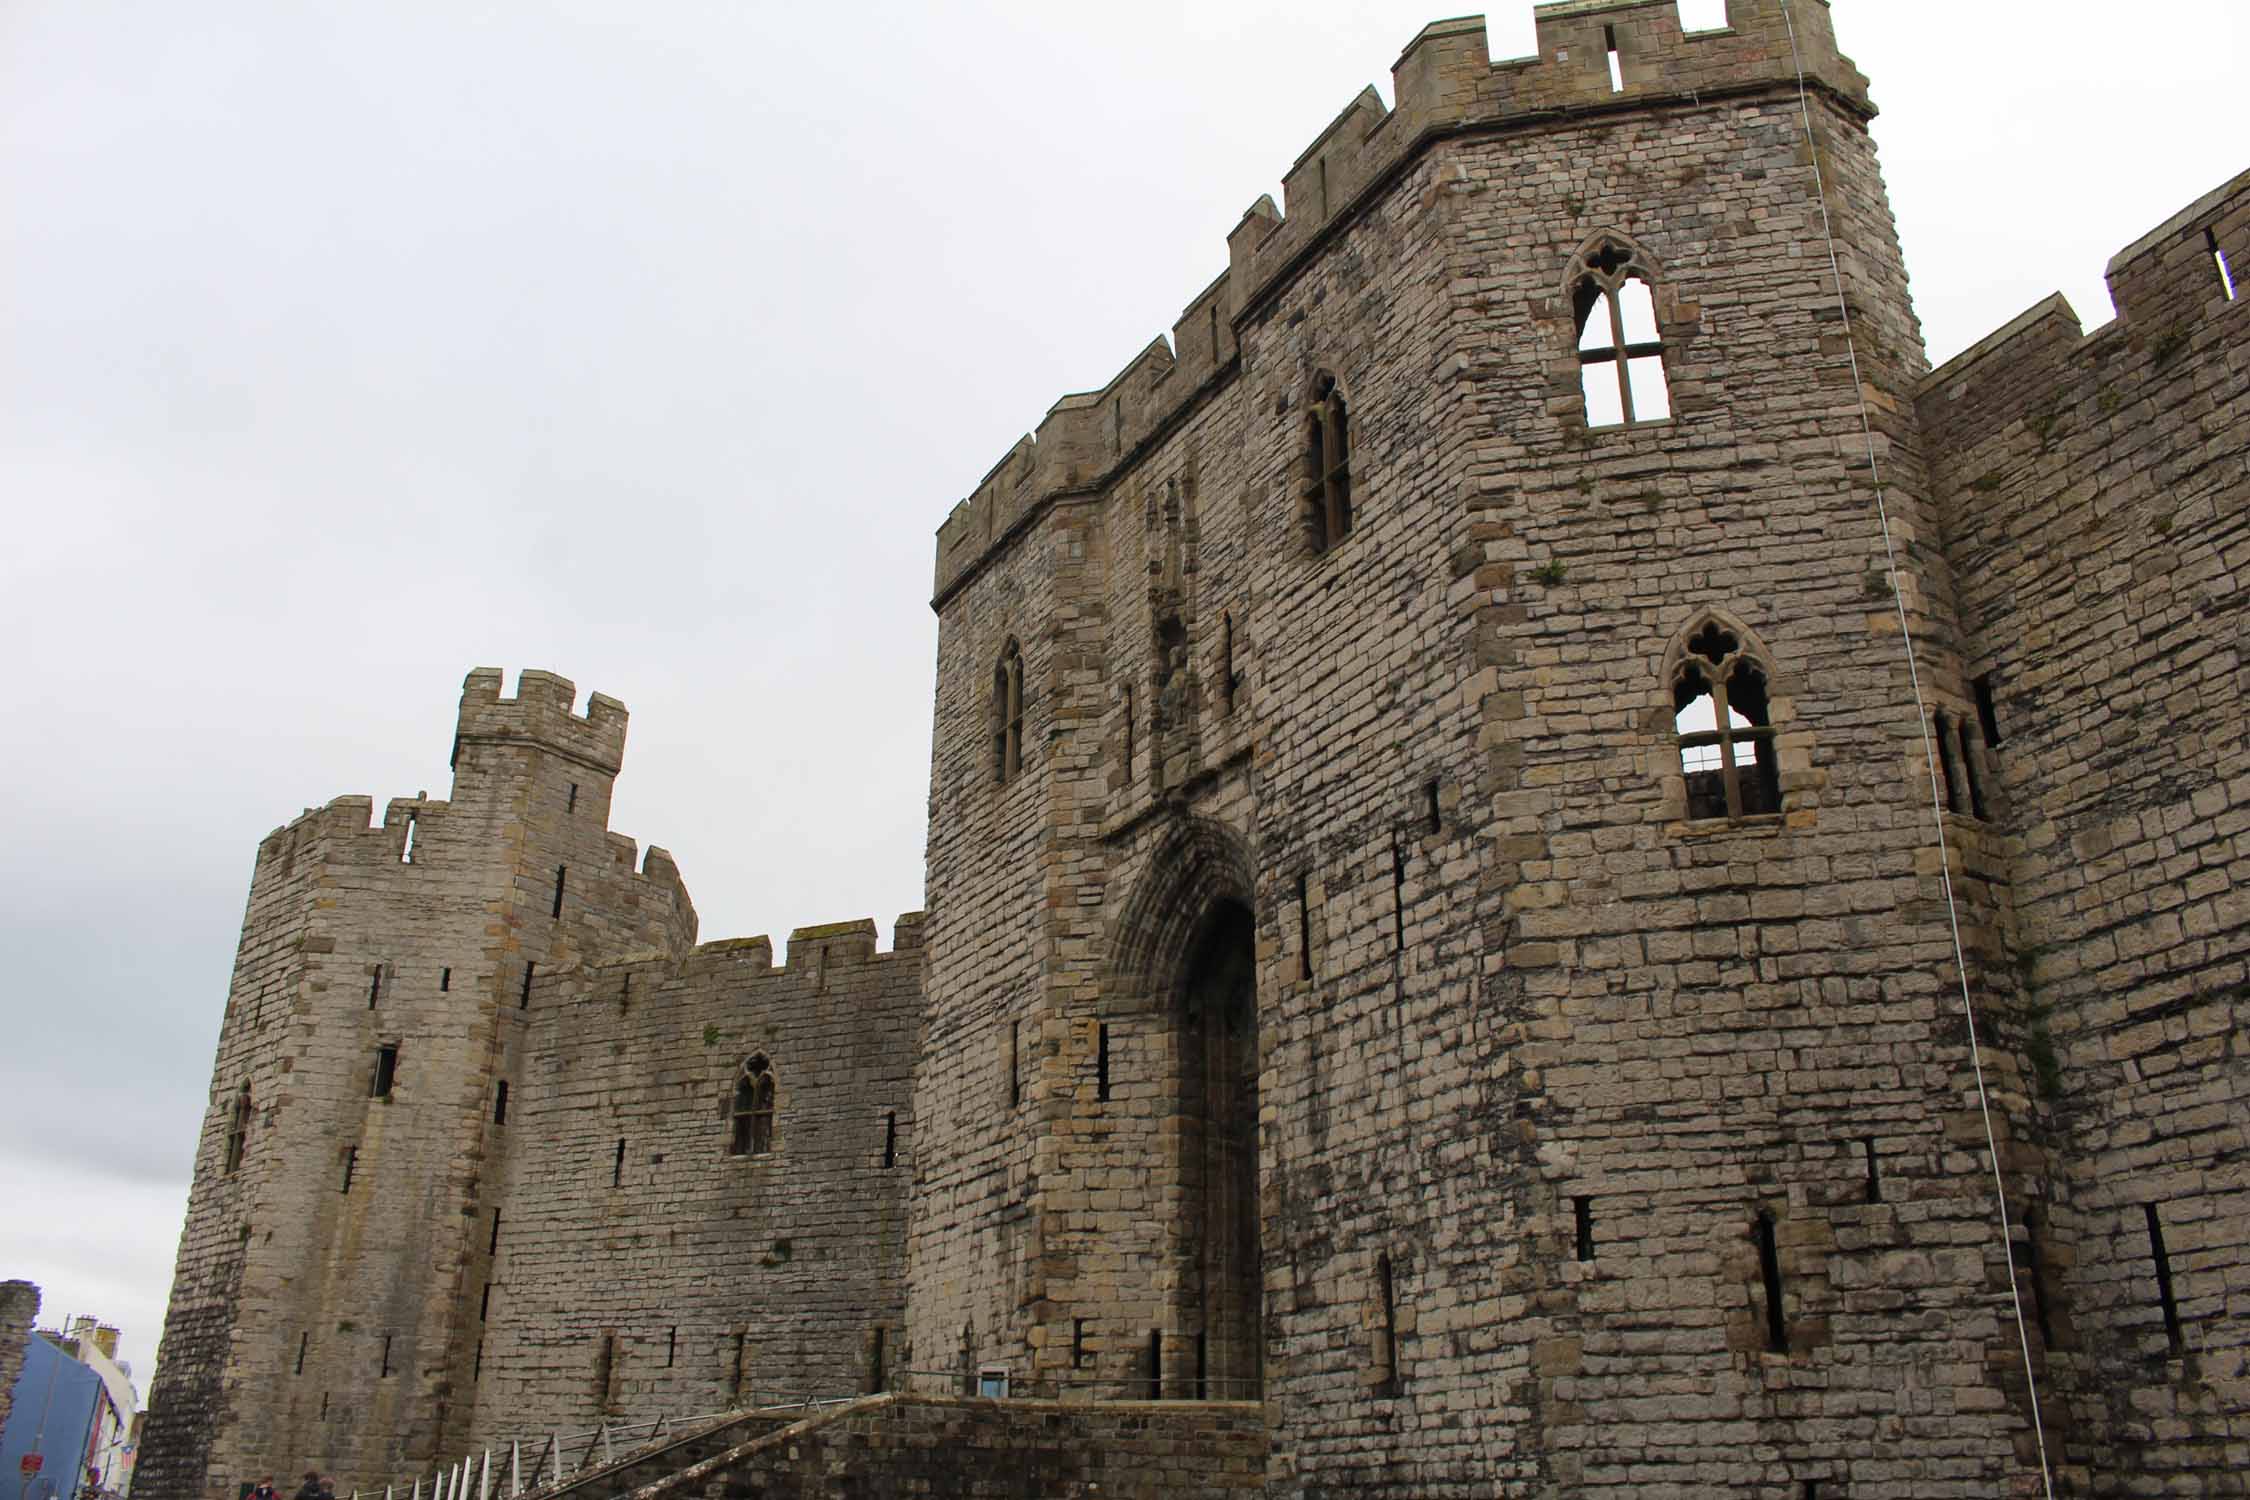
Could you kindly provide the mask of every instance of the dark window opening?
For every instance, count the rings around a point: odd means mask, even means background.
[[[1818,1481],[1809,1479],[1802,1482],[1802,1500],[1818,1500]]]
[[[730,1376],[730,1397],[739,1400],[743,1393],[746,1379],[747,1351],[747,1333],[739,1330],[734,1334],[734,1348]]]
[[[488,1256],[496,1255],[501,1225],[501,1208],[495,1207],[492,1212],[488,1250]]]
[[[397,1044],[385,1044],[378,1047],[371,1081],[370,1096],[379,1099],[390,1099],[395,1083],[399,1048]]]
[[[1148,1374],[1147,1398],[1152,1401],[1163,1401],[1163,1336],[1161,1330],[1150,1330],[1146,1357]]]
[[[1023,703],[1023,670],[1020,650],[1012,639],[1004,648],[994,674],[992,710],[995,780],[1004,784],[1020,775],[1022,760]]]
[[[1956,724],[1961,762],[1972,816],[1981,821],[1987,819],[1987,810],[1976,762],[1976,745],[1967,721],[1963,719]]]
[[[1862,1140],[1865,1163],[1865,1193],[1867,1203],[1879,1203],[1883,1201],[1881,1182],[1874,1137],[1867,1137]]]
[[[1789,1349],[1783,1299],[1783,1287],[1776,1240],[1776,1228],[1773,1215],[1761,1209],[1753,1225],[1758,1248],[1765,1297],[1766,1347],[1769,1352],[1787,1353]]]
[[[476,1347],[472,1376],[473,1381],[481,1381],[481,1372],[485,1346],[485,1341],[480,1337]]]
[[[2044,1256],[2039,1234],[2037,1215],[2027,1211],[2024,1221],[2024,1237],[2017,1249],[2018,1265],[2028,1285],[2035,1322],[2044,1346],[2053,1348],[2055,1340],[2044,1272]]]
[[[296,1356],[294,1373],[300,1377],[303,1373],[309,1345],[309,1333],[301,1333],[299,1349]]]
[[[1096,1069],[1097,1101],[1108,1102],[1111,1098],[1112,1081],[1109,1025],[1099,1022],[1096,1032]]]
[[[505,1126],[507,1122],[509,1087],[508,1080],[498,1080],[496,1083],[493,1116],[493,1123],[497,1126]]]
[[[1334,377],[1324,372],[1315,379],[1309,423],[1307,454],[1312,533],[1315,553],[1323,553],[1339,545],[1350,533],[1353,522],[1350,464],[1350,436],[1346,403]]]
[[[1688,819],[1737,818],[1780,813],[1782,804],[1777,749],[1766,678],[1760,665],[1745,653],[1735,635],[1711,623],[1690,639],[1690,656],[1674,685],[1675,719]]]
[[[2177,1355],[2184,1346],[2183,1329],[2157,1205],[2152,1202],[2144,1205],[2147,1230],[2167,1337],[2171,1351]]]
[[[1298,977],[1302,980],[1311,980],[1313,973],[1310,926],[1309,878],[1301,873],[1297,878],[1297,907],[1299,923]]]
[[[485,1321],[489,1320],[489,1307],[492,1289],[492,1283],[488,1281],[482,1287],[480,1298],[479,1321]]]
[[[772,1151],[775,1117],[776,1080],[767,1058],[760,1053],[746,1060],[738,1074],[730,1109],[732,1128],[728,1154],[739,1156],[765,1155]]]
[[[572,782],[568,787],[568,791],[566,799],[566,813],[574,812],[579,790],[578,784]]]
[[[1622,71],[1621,60],[1615,26],[1605,26],[1604,31],[1608,68],[1612,92],[1622,92],[1625,86]]]
[[[246,1081],[236,1095],[226,1138],[222,1168],[223,1174],[231,1174],[239,1168],[244,1158],[252,1111],[251,1087]]]
[[[1573,294],[1579,360],[1587,423],[1593,429],[1669,419],[1672,414],[1663,342],[1650,281],[1625,246],[1606,240],[1583,260]]]
[[[1021,1069],[1020,1064],[1021,1020],[1011,1020],[1009,1024],[1007,1055],[1008,1100],[1011,1107],[1018,1106],[1022,1101]]]
[[[1085,1365],[1087,1356],[1085,1335],[1086,1331],[1086,1320],[1082,1318],[1073,1318],[1072,1329],[1071,1362],[1073,1368],[1081,1368]]]
[[[1403,854],[1395,835],[1391,847],[1392,859],[1394,936],[1394,951],[1402,955],[1406,948],[1404,927],[1405,905],[1405,875]]]
[[[417,830],[417,817],[410,813],[407,818],[401,856],[401,863],[408,864],[413,863]]]
[[[1593,1224],[1591,1209],[1592,1198],[1585,1196],[1578,1196],[1573,1199],[1576,1237],[1576,1259],[1581,1262],[1591,1262],[1594,1258]]]
[[[677,1340],[677,1327],[673,1326],[668,1332],[665,1366],[669,1368],[674,1366],[676,1362]]]
[[[439,988],[441,993],[450,991],[450,967],[441,968],[440,984]]]
[[[1997,720],[1994,674],[1986,673],[1974,679],[1972,686],[1980,724],[1985,744],[1988,748],[1996,750],[2003,744]]]
[[[368,997],[368,1009],[375,1009],[379,1001],[383,976],[383,966],[378,964],[371,967]]]
[[[886,1112],[884,1142],[882,1160],[883,1167],[887,1169],[896,1166],[898,1132],[896,1111]]]
[[[1426,783],[1424,789],[1426,808],[1427,831],[1433,835],[1443,832],[1443,822],[1440,801],[1441,782],[1433,778]]]
[[[1378,1394],[1389,1395],[1395,1393],[1397,1383],[1395,1289],[1392,1263],[1387,1253],[1378,1256],[1376,1267],[1376,1299],[1371,1372]]]
[[[558,866],[555,881],[551,916],[558,918],[562,915],[562,911],[567,875],[567,866]]]
[[[526,961],[523,972],[519,1002],[519,1008],[527,1008],[531,995],[536,965],[534,961]]]
[[[2207,246],[2214,260],[2227,300],[2234,301],[2237,297],[2237,288],[2227,255],[2219,244],[2214,230],[2207,227],[2205,233]]]
[[[622,1172],[626,1151],[626,1138],[619,1138],[616,1143],[613,1160],[612,1188],[620,1187],[622,1183]]]
[[[606,1408],[613,1400],[615,1369],[615,1335],[604,1332],[596,1351],[593,1385],[599,1403]]]
[[[1950,813],[1958,813],[1957,773],[1954,760],[1952,727],[1946,714],[1939,712],[1933,715],[1944,810]]]
[[[1126,685],[1122,692],[1123,721],[1122,752],[1121,758],[1126,779],[1129,783],[1134,775],[1135,755],[1135,696],[1131,685]]]
[[[392,1352],[393,1336],[387,1332],[383,1337],[381,1359],[380,1378],[389,1378],[392,1373]]]
[[[1220,676],[1219,685],[1223,715],[1231,715],[1234,710],[1238,678],[1235,665],[1234,636],[1231,613],[1222,613]]]
[[[320,1417],[323,1421],[328,1417],[330,1404],[330,1392],[323,1391],[322,1396]]]
[[[1209,1341],[1207,1331],[1198,1331],[1195,1338],[1194,1400],[1207,1401],[1211,1399],[1209,1368]]]
[[[622,1015],[629,1010],[632,988],[632,975],[629,970],[623,975],[618,996],[619,1011]],[[821,952],[825,954],[824,948]]]
[[[342,1153],[339,1192],[347,1195],[352,1188],[356,1167],[357,1146],[346,1146]]]
[[[887,1388],[887,1331],[884,1326],[877,1324],[870,1329],[869,1350],[869,1365],[867,1375],[867,1390],[869,1394],[882,1394]]]

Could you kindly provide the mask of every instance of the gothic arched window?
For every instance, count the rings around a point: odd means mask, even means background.
[[[1605,238],[1583,252],[1573,267],[1570,282],[1587,425],[1598,428],[1664,420],[1672,415],[1661,333],[1656,318],[1651,277],[1634,250],[1619,240]]]
[[[252,1113],[251,1085],[245,1081],[235,1098],[225,1145],[222,1172],[230,1175],[239,1167],[244,1157]]]
[[[750,1058],[741,1066],[732,1097],[729,1155],[765,1155],[773,1150],[775,1114],[775,1078],[766,1057],[761,1054]]]
[[[1326,552],[1346,538],[1352,527],[1350,437],[1345,399],[1334,376],[1324,371],[1315,378],[1308,428],[1307,463],[1311,529],[1315,553]]]
[[[995,779],[1002,784],[1012,779],[1021,771],[1023,712],[1023,671],[1020,651],[1015,641],[1011,639],[1004,648],[994,674],[992,707]]]
[[[1766,667],[1745,649],[1738,635],[1715,621],[1707,621],[1688,638],[1686,652],[1672,683],[1681,772],[1686,790],[1686,816],[1692,819],[1733,818],[1781,812],[1779,771]]]

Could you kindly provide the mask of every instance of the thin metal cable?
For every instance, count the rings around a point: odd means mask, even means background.
[[[1789,0],[1781,0],[1798,85],[1800,110],[1860,418],[1891,589],[1897,613],[1930,786],[1932,812],[1940,861],[1939,869],[1969,1040],[1969,1050],[1996,1194],[2003,1254],[2028,1391],[2044,1494],[2053,1500],[2054,1490],[2039,1402],[2039,1392],[2016,1273],[2006,1192],[1977,1031],[1976,1011],[1968,977],[1943,819],[1943,797],[1927,708],[1921,689],[1917,656],[1899,575],[1867,397],[1861,375],[1809,104],[1809,89]]]

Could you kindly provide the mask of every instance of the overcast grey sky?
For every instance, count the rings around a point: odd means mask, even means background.
[[[9,1],[0,5],[0,630],[8,643],[0,911],[0,1273],[43,1283],[47,1318],[88,1311],[121,1323],[145,1395],[255,842],[304,808],[342,794],[442,794],[458,683],[470,666],[546,667],[627,702],[634,726],[612,826],[675,851],[712,939],[918,907],[934,628],[927,607],[933,532],[949,508],[1063,392],[1100,386],[1225,266],[1224,234],[1364,83],[1390,94],[1389,63],[1436,10],[1431,0],[1156,0],[1095,6],[1008,0],[837,8],[711,0]],[[2091,327],[2110,316],[2100,274],[2109,255],[2244,167],[2238,116],[2245,23],[2238,0],[2013,5],[1984,0],[1835,0],[1836,26],[1886,111],[1876,127],[1933,358],[1944,359],[2059,286]],[[1529,3],[1492,16],[1495,57],[1532,51]]]

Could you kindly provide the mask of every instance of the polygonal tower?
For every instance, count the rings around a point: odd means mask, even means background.
[[[908,1282],[914,1361],[1102,1394],[1262,1398],[1273,1426],[1271,1493],[1429,1496],[1618,1491],[1990,1495],[2022,1479],[2033,1450],[1931,809],[1930,765],[1900,629],[1911,623],[1929,703],[1974,723],[1911,405],[1926,364],[1871,137],[1866,81],[1837,51],[1823,0],[1733,0],[1725,30],[1684,35],[1671,0],[1570,0],[1538,7],[1538,57],[1493,63],[1479,18],[1427,27],[1395,65],[1393,107],[1369,89],[1321,134],[1230,237],[1230,268],[1107,387],[1061,399],[938,534],[939,661],[928,861],[928,1020]],[[2007,979],[1984,871],[1953,892],[1975,995]],[[2024,1075],[1997,1005],[1987,1054],[2003,1135]],[[1975,735],[1947,744],[1951,774],[1990,773]]]
[[[668,855],[652,847],[639,865],[633,843],[605,826],[627,732],[624,706],[597,693],[578,716],[571,682],[527,670],[514,697],[502,697],[500,672],[480,668],[463,685],[450,800],[393,799],[375,826],[366,797],[343,797],[273,833],[261,844],[224,1019],[138,1479],[157,1495],[228,1497],[239,1480],[300,1465],[356,1477],[410,1473],[469,1432],[477,1345],[472,1290],[486,1278],[498,1236],[487,1232],[498,1190],[496,1100],[514,1073],[537,971],[626,951],[678,955],[694,943],[696,915]]]

